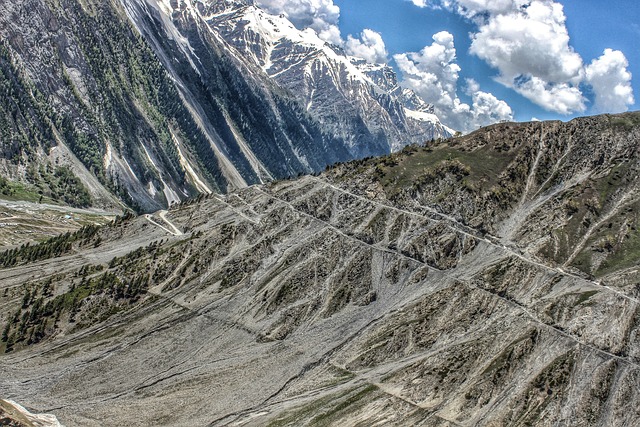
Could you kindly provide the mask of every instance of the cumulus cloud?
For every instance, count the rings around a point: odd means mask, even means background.
[[[627,111],[629,106],[635,103],[631,83],[632,74],[627,70],[628,66],[628,61],[622,52],[610,49],[606,49],[601,57],[593,60],[590,65],[586,67],[586,81],[592,86],[595,97],[595,110],[602,112],[609,112],[614,113]]]
[[[476,128],[503,121],[513,121],[513,111],[505,101],[497,99],[493,94],[481,91],[480,91],[473,94],[472,98],[471,121],[471,127]]]
[[[274,14],[283,14],[299,29],[311,28],[316,31],[320,38],[326,41],[339,45],[343,43],[340,31],[338,27],[338,23],[340,15],[340,8],[332,2],[334,0],[257,0],[256,4],[267,11]]]
[[[406,0],[418,7],[446,8],[470,20],[476,26],[471,35],[470,52],[498,71],[495,80],[510,88],[544,109],[562,114],[585,112],[589,101],[581,90],[590,85],[595,100],[594,110],[601,112],[624,112],[635,102],[627,60],[622,52],[607,49],[602,56],[585,65],[583,59],[571,46],[563,6],[554,0]],[[403,76],[403,85],[413,89],[429,102],[433,103],[443,122],[456,129],[467,130],[496,121],[512,119],[513,113],[508,105],[491,94],[482,92],[475,81],[466,81],[467,92],[472,101],[470,106],[457,97],[460,68],[455,61],[456,53],[452,35],[446,31],[434,35],[434,43],[420,51],[394,55],[396,63]],[[285,15],[300,29],[312,28],[324,40],[344,47],[347,53],[374,63],[387,62],[388,54],[382,35],[367,28],[357,37],[349,36],[344,41],[338,27],[341,9],[330,0],[256,0],[257,4],[272,13]]]
[[[472,97],[472,107],[470,111],[471,115],[471,127],[475,128],[502,121],[513,121],[513,111],[505,101],[499,100],[492,94],[480,90],[480,86],[474,79],[466,79],[466,94]]]
[[[587,100],[581,89],[581,85],[586,84],[591,86],[595,95],[595,110],[602,112],[615,112],[626,111],[633,102],[633,93],[630,83],[631,75],[628,71],[628,63],[622,52],[609,50],[586,67],[582,58],[571,46],[563,6],[552,0],[440,0],[439,4],[471,20],[478,28],[471,34],[472,43],[469,51],[499,71],[496,80],[547,110],[563,114],[583,112],[587,109]],[[420,8],[432,4],[425,1],[411,0]]]
[[[546,3],[536,1],[521,12],[496,16],[480,27],[478,32],[473,35],[471,53],[475,54],[500,71],[505,78],[514,79],[518,76],[529,74],[542,79],[553,82],[579,81],[582,68],[582,59],[569,45],[569,37],[566,26],[562,5],[555,3]]]
[[[403,76],[404,85],[413,89],[426,100],[438,106],[453,106],[456,98],[457,82],[459,77],[460,67],[455,63],[456,53],[453,35],[443,30],[433,36],[434,42],[420,51],[400,54],[394,56],[395,61]]]
[[[584,112],[586,109],[586,99],[579,87],[571,85],[567,83],[550,83],[538,77],[533,77],[529,75],[517,80],[514,87],[516,91],[536,104],[543,107],[547,110],[567,115],[576,112]],[[512,86],[509,82],[508,86]]]
[[[446,125],[458,130],[469,131],[481,126],[503,120],[512,120],[513,116],[511,108],[503,101],[497,99],[492,94],[480,91],[478,83],[473,80],[467,80],[467,94],[472,97],[472,106],[468,105],[459,99],[457,92],[460,68],[456,62],[456,52],[453,35],[444,31],[434,35],[432,44],[425,47],[419,52],[412,52],[396,55],[394,59],[403,77],[403,85],[412,89],[426,101],[434,105],[437,114]]]
[[[357,57],[362,58],[371,63],[386,63],[388,60],[388,53],[381,34],[370,29],[364,29],[359,38],[354,38],[353,36],[349,35],[345,44],[345,49],[348,54]]]
[[[304,30],[311,29],[315,31],[322,40],[344,47],[346,52],[351,55],[362,58],[371,63],[386,63],[388,59],[388,53],[381,34],[370,29],[364,29],[357,38],[349,34],[346,40],[343,39],[338,25],[340,17],[340,8],[330,0],[256,0],[257,5],[268,12],[274,14],[283,14],[299,29]]]
[[[513,12],[518,10],[531,1],[529,0],[442,0],[443,6],[449,9],[454,10],[459,14],[468,18],[477,20],[480,22],[485,20],[492,16]]]
[[[498,81],[513,89],[533,102],[548,110],[564,114],[583,112],[586,108],[584,99],[578,87],[584,76],[583,60],[569,44],[569,35],[565,24],[566,18],[561,4],[548,1],[532,1],[529,5],[511,10],[505,8],[495,16],[491,15],[495,11],[489,10],[490,17],[479,26],[477,33],[473,34],[470,52],[480,58],[499,71]]]

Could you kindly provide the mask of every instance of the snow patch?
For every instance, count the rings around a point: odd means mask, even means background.
[[[429,122],[435,124],[441,124],[438,118],[435,114],[423,112],[416,111],[405,108],[404,110],[407,117],[424,122]]]
[[[431,113],[415,111],[410,109],[405,108],[404,111],[407,117],[421,122],[425,122],[430,123],[436,126],[439,126],[451,135],[455,135],[456,131],[442,124],[437,116],[437,115]]]
[[[180,199],[178,195],[174,190],[170,188],[164,180],[161,175],[161,171],[156,164],[152,158],[149,152],[144,144],[141,145],[145,153],[147,158],[160,177],[159,178],[163,185],[163,192],[167,202],[168,206],[174,203],[179,203],[181,199]],[[155,192],[152,196],[155,196]]]
[[[3,400],[12,406],[26,418],[35,426],[40,427],[64,427],[58,420],[56,416],[49,414],[34,414],[29,411],[25,408],[12,400],[7,399]]]
[[[278,45],[285,41],[289,41],[299,46],[308,47],[323,54],[317,59],[333,62],[345,70],[348,78],[365,83],[372,84],[373,82],[356,67],[346,55],[336,52],[337,47],[333,46],[321,39],[313,29],[298,30],[286,17],[270,14],[253,5],[244,9],[242,14],[234,19],[229,19],[227,23],[237,25],[241,22],[245,22],[248,28],[261,37],[266,46],[266,57],[261,59],[255,58],[257,64],[272,77],[274,76],[270,71],[273,65],[271,55]],[[278,74],[283,73],[282,69]]]
[[[177,149],[181,166],[182,166],[191,179],[197,190],[204,193],[211,194],[212,192],[211,190],[205,183],[197,174],[190,163],[183,154],[181,149],[180,144],[172,129],[169,129],[174,143]]]
[[[106,150],[105,155],[103,160],[104,164],[105,171],[108,170],[112,163],[113,159],[113,155],[112,150],[111,143],[107,141],[106,144]]]
[[[148,185],[148,186],[147,190],[152,197],[155,197],[156,193],[157,195],[157,190],[155,187],[154,183],[151,180]]]

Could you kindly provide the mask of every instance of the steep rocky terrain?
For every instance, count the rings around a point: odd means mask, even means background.
[[[328,164],[373,155],[386,154],[410,142],[421,142],[451,134],[429,111],[404,110],[399,97],[383,90],[363,71],[357,71],[358,85],[350,87],[321,84],[314,88],[314,108],[309,110],[307,100],[296,95],[297,87],[276,80],[229,40],[236,36],[225,31],[210,13],[233,3],[220,0],[199,1],[113,0],[31,0],[18,2],[0,1],[0,196],[18,193],[77,207],[96,206],[120,211],[125,205],[139,211],[151,212],[200,193],[225,192],[268,181],[321,170]],[[333,53],[335,61],[316,73],[313,78],[329,80],[334,73],[346,78],[345,64],[355,69],[346,55]],[[273,63],[283,66],[308,45],[299,39]],[[292,69],[287,75],[289,80],[307,78],[304,69]],[[351,89],[358,89],[348,99],[336,96]],[[331,109],[333,116],[317,113]],[[298,39],[304,33],[292,28]],[[338,116],[347,123],[334,122]],[[262,14],[264,23],[271,18]],[[400,93],[396,83],[392,91]]]
[[[25,2],[0,2],[2,86],[2,132],[0,161],[2,176],[25,185],[24,193],[39,193],[64,203],[79,206],[95,205],[120,209],[118,198],[132,206],[144,209],[155,209],[194,191],[195,182],[181,169],[177,141],[182,141],[185,151],[208,145],[178,100],[177,92],[151,50],[126,21],[121,6],[111,2],[42,1],[33,0]],[[211,161],[211,177],[208,181],[222,185],[222,180],[215,181],[216,164],[202,154],[201,161]],[[63,182],[65,186],[53,186],[52,175],[70,174]],[[78,192],[77,200],[65,200],[61,195]]]
[[[234,425],[238,426],[363,425],[475,426],[480,425],[637,425],[640,421],[640,319],[639,220],[640,115],[636,113],[556,122],[494,125],[464,137],[422,147],[411,146],[394,155],[338,165],[319,175],[258,185],[223,196],[203,196],[152,215],[118,218],[108,227],[85,227],[79,232],[1,254],[0,309],[3,331],[0,361],[0,396],[20,402],[35,412],[53,413],[66,426],[135,425]]]

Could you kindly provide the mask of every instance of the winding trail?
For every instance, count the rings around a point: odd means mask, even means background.
[[[400,252],[370,244],[347,234],[332,225],[296,208],[292,203],[277,196],[266,192],[261,188],[257,189],[267,196],[279,201],[300,214],[314,219],[346,238],[351,239],[376,250],[394,254],[430,268],[452,279],[460,281],[470,288],[496,297],[504,301],[515,309],[520,311],[533,322],[558,334],[572,341],[578,345],[600,354],[606,357],[626,363],[640,370],[640,365],[632,360],[612,353],[580,339],[551,324],[544,322],[526,306],[518,302],[474,285],[468,280],[464,280],[448,270],[440,270],[436,267],[405,255]],[[552,267],[534,260],[498,242],[493,241],[487,238],[482,238],[469,231],[474,229],[466,226],[460,229],[450,224],[446,224],[453,230],[469,236],[487,244],[536,267],[591,284],[628,300],[640,307],[640,300],[636,299],[609,287],[568,272],[559,267]],[[364,199],[370,203],[398,211],[406,214],[413,215],[432,221],[438,221],[427,217],[365,198],[335,186],[317,178],[311,178],[339,191],[357,198]]]
[[[156,226],[170,234],[174,236],[181,236],[185,234],[177,228],[170,220],[166,218],[167,210],[162,210],[157,212],[156,212],[162,220],[169,228],[166,227],[155,221],[152,214],[145,214],[144,216],[147,221],[152,224]]]
[[[163,210],[162,210],[158,212],[159,217],[173,230],[173,234],[176,236],[180,236],[184,234],[184,233],[177,228],[174,224],[174,223],[169,220],[166,216],[168,212],[169,211]]]

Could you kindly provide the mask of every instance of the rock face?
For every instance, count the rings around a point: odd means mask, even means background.
[[[0,144],[2,175],[27,184],[41,186],[56,200],[56,193],[66,193],[69,189],[47,188],[58,166],[64,166],[82,181],[69,187],[89,192],[92,205],[119,207],[118,199],[142,209],[155,209],[195,192],[198,182],[181,167],[181,152],[187,159],[201,151],[190,164],[197,175],[212,188],[225,188],[214,156],[206,157],[208,143],[180,101],[173,83],[148,46],[129,25],[120,6],[111,2],[91,2],[30,0],[26,2],[2,2],[0,17],[2,80],[5,91],[2,97],[3,136]],[[203,164],[209,162],[206,178]]]
[[[409,147],[391,156],[342,164],[321,175],[255,186],[223,196],[211,195],[147,216],[121,218],[106,228],[91,227],[46,243],[1,254],[0,312],[3,332],[0,362],[0,394],[57,417],[65,426],[99,426],[105,423],[133,425],[428,425],[638,425],[640,417],[640,277],[638,266],[640,213],[640,120],[637,113],[560,122],[496,125],[436,146]]]
[[[272,70],[281,69],[304,53],[321,58],[308,65],[316,70],[310,76],[319,81],[310,94],[297,91],[308,77],[304,68],[292,68],[279,77],[266,71],[251,55],[263,39],[251,45],[237,45],[231,22],[244,26],[246,15],[224,22],[218,13],[229,8],[250,8],[262,24],[278,17],[270,17],[254,7],[225,1],[193,2],[160,0],[80,1],[32,0],[0,3],[0,116],[0,174],[13,182],[2,195],[24,192],[80,207],[92,206],[121,208],[123,203],[142,211],[153,211],[199,193],[224,192],[271,180],[324,169],[326,165],[366,156],[385,154],[411,142],[421,142],[450,134],[433,116],[418,114],[401,106],[401,95],[382,90],[362,68],[355,60],[324,46],[309,46],[298,31],[282,46],[264,45],[281,53],[270,58]],[[258,33],[247,32],[246,37],[259,37]],[[331,61],[325,58],[332,51]]]

